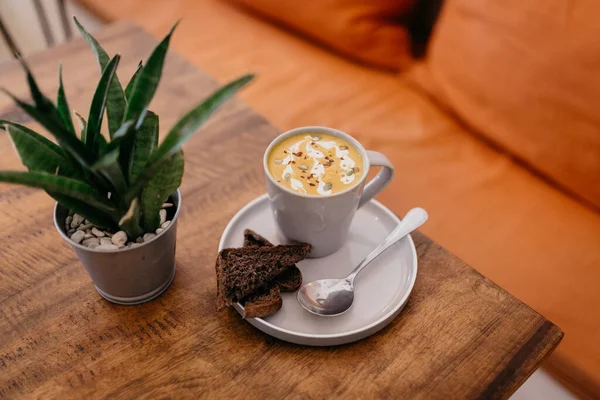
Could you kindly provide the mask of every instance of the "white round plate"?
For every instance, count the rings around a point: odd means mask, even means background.
[[[356,279],[354,304],[349,311],[339,316],[325,317],[314,315],[303,309],[296,299],[296,293],[282,293],[283,306],[276,314],[265,318],[249,318],[248,322],[265,333],[285,341],[303,345],[324,346],[339,345],[360,340],[382,329],[396,317],[405,305],[415,283],[417,272],[417,254],[412,238],[408,236],[391,247],[367,267]],[[297,264],[303,275],[303,283],[324,278],[340,278],[345,276],[395,228],[401,220],[377,201],[371,201],[358,210],[352,222],[346,244],[337,252],[329,256],[316,259],[306,259]],[[249,203],[236,214],[226,227],[218,249],[243,246],[243,230],[248,227],[278,245],[283,242],[277,230],[266,193]],[[235,309],[242,315],[243,307],[236,303]]]

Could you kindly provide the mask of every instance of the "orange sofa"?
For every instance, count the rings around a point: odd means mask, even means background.
[[[321,38],[309,35],[310,41],[286,28],[285,20],[276,25],[227,2],[216,0],[120,0],[118,6],[109,1],[83,0],[78,1],[106,22],[129,18],[159,37],[165,33],[175,19],[184,18],[173,40],[174,49],[221,82],[248,71],[258,72],[258,80],[240,96],[282,130],[305,125],[329,125],[352,134],[368,148],[386,153],[398,169],[397,179],[378,198],[400,215],[417,204],[430,211],[430,220],[422,231],[558,325],[565,333],[564,339],[544,367],[581,395],[592,397],[600,393],[600,207],[597,199],[600,188],[596,167],[600,164],[598,110],[595,80],[598,51],[582,61],[579,69],[552,70],[546,60],[552,55],[570,62],[569,44],[575,49],[600,38],[600,32],[585,22],[585,15],[595,16],[591,0],[568,9],[558,0],[552,0],[540,13],[532,1],[480,2],[489,8],[481,10],[471,9],[476,1],[447,0],[435,26],[426,56],[399,72],[368,67],[349,60],[312,41]],[[513,73],[507,73],[498,65],[518,64],[530,54],[540,55],[528,64],[532,70],[516,65]],[[566,32],[582,26],[589,30],[562,41],[553,23]],[[501,29],[529,25],[524,41]],[[575,72],[592,80],[564,86],[561,78],[576,78]],[[486,22],[497,31],[499,41],[487,39]],[[527,92],[529,80],[536,83],[543,95]],[[509,14],[503,7],[526,7],[522,14]],[[547,37],[562,51],[555,55]],[[545,80],[537,74],[550,71],[550,79]],[[505,51],[497,47],[505,43],[513,50]],[[565,152],[575,153],[575,159],[567,157]],[[547,30],[547,35],[540,34],[536,29]],[[450,27],[453,18],[459,23]]]

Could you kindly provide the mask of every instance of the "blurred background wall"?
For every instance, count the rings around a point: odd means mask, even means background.
[[[56,0],[0,0],[0,18],[5,28],[21,52],[25,55],[33,53],[63,42],[67,39],[62,23],[60,1]],[[71,16],[76,16],[88,30],[95,31],[102,25],[98,19],[72,1],[64,1],[65,15],[69,25],[71,34],[79,36]],[[0,62],[13,58],[12,54],[5,40],[0,38]],[[44,32],[44,16],[47,23],[47,33]]]

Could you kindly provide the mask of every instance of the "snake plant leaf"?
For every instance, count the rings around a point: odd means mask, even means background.
[[[111,192],[116,201],[121,201],[118,199],[122,199],[125,194],[127,190],[127,184],[124,175],[117,162],[113,162],[100,169],[100,173],[107,179],[110,181],[114,188]]]
[[[8,132],[17,151],[20,156],[23,163],[30,171],[40,171],[78,179],[81,174],[76,170],[57,145],[33,131],[23,126],[13,123],[5,123],[5,127]],[[52,197],[60,203],[72,210],[83,215],[98,226],[105,227],[115,226],[109,215],[96,209],[85,202],[80,201],[72,197],[58,194],[53,192],[46,192]]]
[[[129,238],[133,239],[141,236],[144,232],[140,225],[140,219],[141,211],[138,199],[136,198],[131,201],[131,202],[127,212],[119,221],[119,226],[122,230],[126,232]]]
[[[126,121],[117,131],[111,140],[107,145],[104,151],[99,154],[103,155],[112,151],[119,148],[122,141],[130,136],[135,135],[135,131],[133,128],[134,124],[133,121]]]
[[[69,107],[65,93],[64,88],[62,76],[62,63],[59,67],[59,85],[57,101],[57,110],[60,117],[64,125],[68,132],[75,136],[75,131]]]
[[[111,148],[119,147],[120,151],[119,154],[119,161],[121,168],[128,180],[132,153],[133,145],[137,131],[134,120],[127,121],[122,127],[124,131],[114,138],[110,145]]]
[[[146,166],[134,182],[130,182],[130,186],[127,194],[126,199],[131,199],[137,195],[156,172],[160,168],[167,158],[176,153],[181,149],[183,145],[214,112],[237,92],[252,80],[254,75],[248,74],[229,83],[223,86],[198,105],[191,110],[174,125],[158,148],[153,154]]]
[[[52,102],[42,93],[28,65],[23,58],[19,58],[20,63],[25,71],[31,95],[35,105],[40,111],[51,113],[53,117],[57,117],[58,113]]]
[[[143,69],[143,65],[142,61],[140,61],[134,74],[127,85],[125,91],[125,97],[128,102],[130,101],[131,95],[136,84],[140,76]]]
[[[109,155],[108,159],[98,160],[90,167],[90,171],[86,174],[86,178],[91,180],[97,186],[107,191],[118,192],[117,183],[122,191],[124,189],[122,182],[123,181],[117,171],[113,172],[116,176],[111,179],[107,177],[105,172],[101,172],[100,170],[106,168],[111,161]],[[114,140],[107,144],[103,135],[96,135],[96,145],[101,158],[107,156],[105,155],[118,147]],[[85,139],[86,123],[82,116],[75,112],[81,131],[82,138]],[[133,125],[133,122],[130,123],[121,127],[122,128]],[[118,130],[115,135],[119,134]],[[118,158],[118,151],[116,155]]]
[[[11,93],[4,89],[1,89],[18,104],[17,105],[46,128],[57,140],[61,146],[69,153],[67,157],[75,160],[83,167],[87,166],[90,160],[90,155],[85,152],[85,147],[77,139],[73,133],[64,124],[59,112],[52,102],[45,96],[41,92],[34,77],[25,60],[19,59],[24,70],[25,70],[30,91],[35,105],[31,105],[19,99]]]
[[[114,229],[117,228],[117,223],[112,219],[110,215],[98,210],[86,203],[75,198],[50,192],[48,194],[58,202],[72,211],[83,216],[99,228],[110,228]]]
[[[92,166],[92,171],[98,171],[109,166],[111,164],[115,163],[119,158],[119,149],[117,148],[113,150],[108,152],[98,159]]]
[[[42,189],[49,192],[74,198],[87,204],[109,215],[117,215],[117,210],[108,200],[104,198],[91,186],[81,181],[66,177],[60,176],[45,172],[31,171],[32,172],[0,171],[0,182],[19,184]]]
[[[100,190],[109,191],[115,188],[110,183],[105,177],[96,175],[90,170],[88,160],[91,159],[84,145],[76,137],[65,133],[63,129],[54,125],[51,118],[46,118],[45,114],[41,113],[35,107],[20,100],[9,92],[4,90],[20,107],[36,120],[44,126],[52,133],[59,143],[66,157],[71,160],[73,165],[78,165],[87,180]],[[54,127],[58,131],[52,131]]]
[[[125,95],[120,82],[116,75],[110,84],[107,105],[106,105],[110,137],[112,138],[121,125],[126,107]],[[105,50],[100,45],[96,39],[90,34],[84,28],[74,16],[74,20],[82,36],[91,48],[96,58],[100,68],[100,71],[103,72],[109,63],[109,57]]]
[[[54,105],[51,100],[42,93],[27,63],[23,58],[18,58],[26,74],[28,84],[34,105],[29,108],[35,108],[38,114],[43,115],[44,121],[37,120],[41,123],[54,134],[60,132],[63,134],[74,136],[74,130],[72,131],[65,125],[58,109]],[[23,107],[24,102],[19,103],[14,96],[5,90],[5,92],[16,101],[19,106]],[[29,114],[35,118],[31,113]]]
[[[97,136],[101,134],[101,129],[102,121],[108,97],[108,93],[110,85],[115,75],[115,72],[121,56],[117,54],[107,65],[98,84],[91,103],[87,124],[85,138],[86,136],[86,145],[88,149],[93,154],[97,154]]]
[[[159,160],[163,157],[166,157],[179,151],[182,146],[215,111],[243,87],[253,79],[253,75],[246,75],[220,88],[205,100],[190,111],[173,126],[161,144],[155,156],[155,160]]]
[[[85,143],[86,140],[85,135],[87,124],[86,120],[76,111],[74,111],[74,114],[77,120],[80,133],[80,137],[82,142]]]
[[[90,167],[94,171],[98,171],[108,167],[109,166],[114,163],[118,160],[119,153],[119,149],[117,148],[113,150],[108,152],[98,159],[99,160]]]
[[[81,166],[88,167],[92,157],[83,144],[78,140],[76,136],[72,135],[65,129],[60,120],[50,113],[42,110],[19,99],[14,95],[5,89],[1,90],[10,97],[14,102],[29,115],[47,129],[55,138],[61,147],[69,153]]]
[[[117,142],[125,137],[131,132],[131,128],[133,127],[133,123],[134,121],[130,120],[132,121],[127,121],[123,123],[119,129],[117,131],[111,141],[111,143],[116,142]]]
[[[184,161],[183,152],[179,151],[173,155],[165,162],[161,166],[154,175],[148,182],[143,191],[141,197],[141,201],[143,212],[143,225],[147,232],[153,232],[158,228],[160,223],[159,212],[163,204],[168,198],[172,194],[178,189],[181,183],[184,170]]]
[[[10,136],[12,142],[24,165],[31,171],[41,171],[51,173],[57,173],[60,175],[75,178],[81,178],[80,174],[77,170],[65,156],[61,149],[57,145],[33,131],[23,126],[13,123],[5,123],[4,125]],[[4,122],[0,120],[0,125]]]
[[[96,152],[97,155],[105,154],[107,150],[108,146],[108,144],[105,138],[102,134],[100,134],[96,136],[96,142],[94,148]]]
[[[91,169],[94,173],[98,173],[110,181],[112,187],[111,191],[116,198],[121,198],[127,191],[127,184],[125,178],[125,176],[118,163],[119,153],[119,147],[113,150],[108,152],[101,156],[97,162],[92,165]]]
[[[129,172],[129,182],[134,182],[143,170],[157,146],[159,135],[159,116],[149,110],[140,127],[137,131],[134,139],[133,148],[131,155],[131,162]]]
[[[143,122],[140,117],[151,101],[155,93],[161,78],[162,72],[167,51],[169,46],[170,40],[174,30],[178,24],[178,21],[172,27],[165,38],[160,42],[150,55],[137,80],[131,93],[125,114],[125,120],[138,120],[138,126]]]

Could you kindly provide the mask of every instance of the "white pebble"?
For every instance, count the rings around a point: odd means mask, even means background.
[[[84,239],[82,243],[84,246],[91,247],[90,245],[94,245],[99,246],[100,244],[100,242],[98,238],[92,237],[93,238],[88,238]]]
[[[161,209],[159,212],[160,222],[161,226],[165,221],[166,223],[167,211],[165,209]]]
[[[163,232],[165,230],[162,228],[158,228],[156,231],[156,233],[157,235]]]
[[[85,246],[91,249],[94,249],[100,246],[100,244],[96,242],[93,242],[88,244]]]
[[[83,239],[85,234],[83,231],[77,231],[72,234],[71,239],[73,241],[76,243],[80,243]]]
[[[65,220],[65,226],[67,230],[70,229],[70,225],[72,221],[72,216],[67,216]]]
[[[113,235],[114,234],[108,231],[104,231],[105,235],[108,237],[112,237]]]
[[[69,229],[67,233],[69,237],[77,230],[74,229]]]
[[[84,237],[84,239],[87,239],[94,238],[94,235],[88,232],[85,232]]]
[[[77,228],[84,220],[84,219],[81,215],[77,214],[74,214],[72,218],[71,225],[70,223],[71,228]]]
[[[113,244],[102,244],[96,249],[107,250],[115,250],[119,247]]]
[[[165,221],[162,225],[161,223],[161,228],[164,229],[165,229],[170,226],[171,222],[172,221]]]
[[[104,238],[100,238],[100,243],[101,245],[106,244],[111,244],[111,245],[113,244],[111,240],[111,238],[106,238],[106,237]]]
[[[147,233],[143,235],[143,241],[145,242],[149,241],[155,237],[156,237],[156,234],[154,233]]]
[[[164,203],[161,208],[164,209],[172,207],[174,205],[171,203]]]
[[[119,231],[113,235],[111,239],[113,244],[117,245],[118,246],[124,245],[127,241],[128,238],[126,233],[123,231]]]
[[[93,224],[89,223],[91,224],[82,224],[76,229],[78,230],[85,231],[92,228],[93,226]]]
[[[104,232],[100,230],[95,227],[93,227],[92,230],[92,234],[99,238],[106,236]]]

